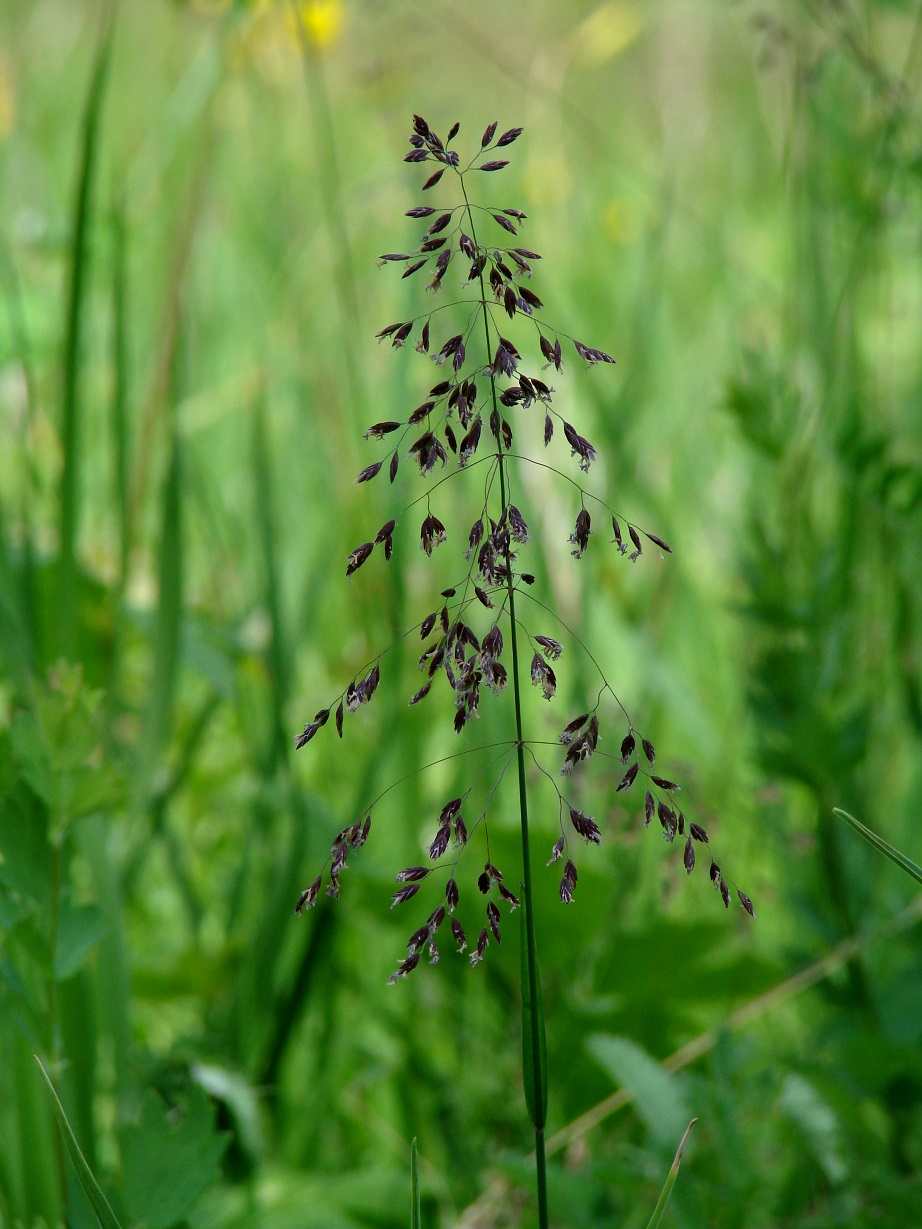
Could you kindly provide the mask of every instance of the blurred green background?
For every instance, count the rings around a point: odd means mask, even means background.
[[[922,958],[913,885],[831,815],[839,804],[917,859],[922,725],[922,9],[917,0],[648,0],[644,3],[328,0],[291,4],[122,0],[114,19],[90,0],[1,0],[0,18],[0,1226],[95,1223],[59,1140],[33,1053],[47,1061],[83,1149],[125,1225],[334,1229],[409,1223],[408,1145],[419,1137],[425,1224],[472,1229],[533,1223],[520,1066],[517,929],[475,970],[451,951],[394,988],[385,983],[418,919],[388,911],[395,870],[424,856],[439,807],[473,775],[466,759],[411,777],[376,808],[371,839],[344,879],[343,897],[295,920],[293,903],[324,860],[331,837],[392,782],[459,748],[444,695],[405,708],[419,681],[412,644],[386,658],[375,703],[295,756],[292,735],[370,659],[434,606],[433,593],[459,575],[457,536],[426,562],[408,529],[387,571],[377,557],[347,583],[345,556],[420,492],[418,475],[356,488],[353,476],[380,453],[361,436],[370,422],[405,417],[432,381],[423,358],[374,343],[375,330],[419,311],[423,287],[374,262],[416,241],[421,171],[401,163],[414,110],[473,152],[488,121],[526,126],[503,177],[484,177],[483,200],[528,212],[523,242],[544,255],[533,282],[554,325],[617,356],[618,368],[564,370],[556,404],[599,449],[588,486],[673,545],[675,557],[628,563],[597,537],[580,563],[568,558],[573,490],[535,469],[513,470],[540,596],[590,645],[668,775],[679,776],[726,872],[753,898],[758,920],[722,908],[700,868],[690,879],[600,767],[585,798],[606,840],[581,856],[577,899],[565,910],[539,856],[537,925],[549,1038],[552,1215],[558,1226],[644,1226],[687,1118],[700,1117],[665,1223],[686,1229],[917,1225],[922,1219]],[[550,738],[598,690],[592,668],[572,644],[561,661],[552,715],[530,695],[526,720]],[[505,782],[492,808],[493,861],[517,876],[515,796]],[[536,858],[554,841],[557,805],[534,778]],[[509,693],[463,739],[509,737]],[[466,516],[460,482],[432,510]],[[614,751],[624,720],[612,711],[602,731]]]

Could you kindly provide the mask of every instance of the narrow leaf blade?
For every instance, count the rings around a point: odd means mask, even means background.
[[[82,1153],[68,1121],[67,1117],[48,1074],[41,1060],[34,1056],[51,1097],[53,1109],[68,1151],[80,1181],[102,1229],[122,1229],[86,1161]]]
[[[688,1124],[668,1174],[657,1203],[646,1229],[656,1229],[660,1224],[677,1178],[681,1161],[692,1131],[697,1123],[697,1118],[693,1118]]]
[[[866,841],[874,847],[881,853],[899,866],[918,882],[922,884],[922,868],[872,831],[847,812],[839,808],[833,808],[833,813],[845,821]]]

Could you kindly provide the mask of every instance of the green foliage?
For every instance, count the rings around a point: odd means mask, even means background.
[[[738,930],[703,885],[673,872],[612,788],[597,810],[605,842],[566,911],[543,867],[554,821],[539,780],[532,822],[550,1098],[547,1142],[552,1223],[646,1225],[689,1112],[700,1121],[661,1223],[683,1229],[913,1225],[922,1199],[922,975],[914,887],[832,815],[838,805],[915,862],[922,711],[922,488],[918,92],[922,40],[918,4],[563,5],[545,0],[516,15],[515,52],[495,50],[496,6],[342,6],[343,28],[324,49],[293,38],[288,5],[123,4],[111,28],[101,4],[0,5],[0,567],[0,1223],[88,1224],[92,1216],[33,1054],[42,1056],[86,1161],[122,1224],[405,1226],[407,1148],[418,1135],[421,1224],[454,1225],[474,1203],[487,1225],[526,1223],[515,1193],[526,1185],[515,935],[478,971],[444,958],[411,986],[385,987],[403,932],[387,909],[396,852],[415,862],[437,799],[460,779],[451,763],[390,793],[345,901],[293,918],[303,867],[325,856],[327,835],[391,782],[456,749],[426,712],[401,705],[416,676],[414,653],[395,654],[372,709],[346,731],[350,756],[291,762],[291,739],[309,703],[409,625],[422,586],[412,552],[395,552],[393,583],[368,568],[360,599],[340,573],[380,494],[357,499],[350,477],[368,463],[356,427],[407,414],[411,371],[370,344],[382,320],[404,318],[407,293],[373,269],[389,219],[418,202],[393,173],[396,138],[414,107],[482,129],[481,100],[528,125],[510,195],[530,213],[549,301],[620,360],[610,391],[554,376],[606,462],[603,494],[675,547],[667,567],[626,575],[592,548],[571,576],[565,512],[539,473],[521,479],[553,589],[535,596],[565,614],[670,758],[756,902],[757,926]],[[574,651],[559,672],[555,714],[585,697],[590,671]],[[494,859],[512,861],[516,837],[510,788]]]

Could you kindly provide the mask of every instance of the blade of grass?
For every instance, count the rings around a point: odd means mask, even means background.
[[[22,553],[16,600],[21,610],[22,635],[27,664],[34,667],[36,647],[41,638],[37,631],[38,605],[36,601],[33,532],[34,501],[39,489],[37,469],[32,450],[32,438],[37,408],[33,354],[20,283],[13,257],[5,242],[0,241],[0,279],[6,304],[14,353],[22,372],[24,400],[21,430],[21,469],[20,514]]]
[[[697,1118],[693,1118],[689,1123],[681,1141],[661,1192],[656,1206],[646,1229],[656,1229],[660,1224],[677,1178],[681,1161],[692,1131],[697,1123]]]
[[[95,1010],[97,989],[91,982],[85,969],[80,969],[75,975],[59,980],[57,999],[57,1017],[63,1066],[60,1082],[67,1098],[74,1124],[84,1142],[86,1161],[92,1167],[98,1163],[94,1122],[94,1103],[97,1079],[97,1057],[99,1050],[98,1018]]]
[[[120,849],[121,834],[111,822],[111,816],[99,814],[87,817],[82,823],[84,848],[94,881],[96,897],[105,912],[106,931],[100,941],[96,963],[97,992],[99,999],[99,1031],[110,1041],[116,1090],[120,1092],[127,1087],[130,1069],[131,1035],[131,997],[128,946],[126,934],[126,888],[123,879],[123,856]]]
[[[127,415],[130,355],[128,333],[127,245],[124,198],[120,197],[113,212],[112,227],[113,234],[112,275],[112,364],[114,376],[111,406],[111,427],[113,450],[113,481],[118,539],[118,554],[119,566],[118,579],[120,595],[124,591],[127,575],[130,546],[129,527],[129,468]]]
[[[11,1203],[17,1207],[20,1220],[29,1226],[41,1221],[50,1226],[59,1224],[63,1215],[63,1193],[66,1187],[66,1162],[63,1144],[54,1126],[49,1107],[36,1079],[31,1053],[35,1037],[27,1037],[18,1022],[13,1025],[10,1011],[12,1030],[9,1045],[3,1047],[9,1063],[10,1088],[14,1111],[10,1134],[4,1133],[5,1159],[11,1169],[16,1186],[6,1192]]]
[[[14,566],[9,557],[3,509],[0,505],[0,655],[12,679],[21,687],[26,687],[33,658],[28,622],[24,616],[29,612],[23,610],[22,591],[16,580]]]
[[[421,1203],[418,1168],[418,1151],[417,1138],[413,1137],[411,1148],[411,1229],[421,1229]]]
[[[88,1198],[102,1229],[122,1229],[105,1196],[86,1161],[71,1128],[62,1105],[46,1070],[38,1056],[34,1056],[51,1097],[52,1107],[67,1148],[80,1182]]]
[[[183,460],[178,431],[173,427],[169,461],[162,491],[161,520],[158,569],[158,601],[154,634],[154,661],[145,741],[146,762],[143,786],[146,793],[149,788],[151,774],[168,737],[171,726],[179,656],[183,593]]]
[[[846,821],[862,838],[897,865],[918,882],[922,884],[922,868],[872,831],[866,827],[852,815],[839,808],[833,808],[833,814]]]
[[[267,655],[272,685],[268,691],[271,705],[272,742],[268,750],[268,776],[278,764],[286,762],[291,741],[285,732],[284,715],[291,672],[287,667],[287,655],[281,608],[275,510],[275,496],[267,433],[265,395],[261,390],[255,405],[253,431],[253,465],[256,525],[259,538],[260,553],[265,569],[264,598],[270,621],[270,638]]]
[[[192,256],[193,242],[202,208],[215,142],[211,123],[207,111],[202,121],[202,134],[198,143],[191,182],[181,209],[171,249],[171,257],[157,331],[156,353],[149,387],[139,419],[133,452],[134,468],[131,479],[127,512],[128,523],[127,536],[130,543],[143,515],[152,466],[156,455],[161,421],[169,418],[175,403],[177,365],[182,344],[183,298]],[[213,84],[209,90],[209,103],[214,91]]]
[[[103,8],[96,51],[84,113],[80,141],[80,162],[75,199],[69,259],[69,280],[64,338],[61,441],[63,464],[60,486],[59,526],[60,544],[60,567],[58,608],[60,647],[65,654],[72,657],[76,649],[78,618],[76,595],[76,547],[79,525],[81,446],[81,416],[80,385],[81,345],[84,328],[85,290],[89,274],[91,258],[89,235],[92,207],[92,195],[103,101],[111,55],[114,26],[115,3],[106,3]]]

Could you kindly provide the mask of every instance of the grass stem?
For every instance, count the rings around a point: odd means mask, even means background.
[[[522,1040],[530,1049],[530,1062],[526,1061],[523,1074],[526,1083],[532,1084],[525,1094],[534,1125],[538,1210],[538,1225],[544,1229],[548,1224],[545,1134],[547,1093],[544,1061],[543,1014],[540,1010],[540,994],[534,921],[528,818],[528,807],[517,635],[512,562],[508,545],[506,551],[506,579],[509,608],[513,690],[515,717],[522,859],[522,884],[525,924],[527,1001],[523,1005],[523,1023],[531,1033]],[[507,506],[506,456],[503,452],[501,434],[498,430],[497,439],[501,506]],[[482,271],[479,275],[487,364],[491,351],[489,315],[486,306],[486,287]],[[474,220],[463,177],[459,176],[468,214],[473,242],[477,243]],[[495,378],[491,373],[490,385],[494,419],[499,413]]]

